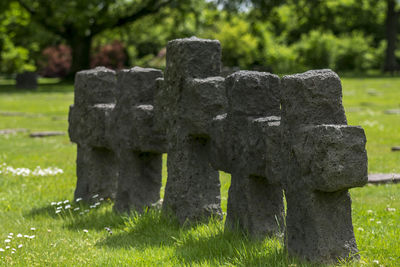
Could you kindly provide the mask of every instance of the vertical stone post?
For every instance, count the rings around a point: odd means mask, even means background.
[[[82,71],[77,73],[75,79],[75,95],[74,104],[70,106],[69,119],[69,133],[71,141],[78,144],[77,151],[77,163],[76,167],[77,179],[77,183],[74,197],[88,201],[95,194],[105,198],[115,198],[118,172],[116,166],[116,159],[106,136],[111,111],[113,110],[115,101],[116,85],[116,79],[115,72],[104,67],[100,67],[92,70]]]
[[[163,106],[168,105],[164,110],[168,112],[167,134],[168,144],[168,176],[163,206],[164,211],[169,211],[176,215],[180,223],[201,221],[207,219],[211,216],[222,218],[222,213],[220,205],[220,191],[219,172],[210,166],[208,150],[210,143],[209,128],[212,118],[221,112],[226,107],[226,99],[224,95],[224,78],[217,77],[220,73],[221,48],[219,42],[215,40],[207,40],[194,38],[181,39],[170,41],[167,46],[167,63],[164,82],[159,83],[164,85],[161,93],[165,98]]]
[[[362,127],[347,126],[346,116],[342,104],[342,91],[340,79],[332,70],[317,70],[294,75],[284,76],[282,82],[282,135],[284,139],[282,148],[283,154],[283,183],[287,202],[286,235],[286,245],[290,254],[316,263],[330,263],[351,257],[359,258],[353,230],[351,214],[351,201],[348,189],[354,187],[361,186],[367,183],[367,156],[365,148],[366,139]]]
[[[117,79],[118,97],[116,105],[111,115],[110,129],[108,138],[112,144],[118,160],[118,187],[114,209],[120,212],[124,212],[135,211],[142,212],[144,208],[149,206],[160,199],[160,193],[162,178],[162,153],[166,151],[165,132],[156,127],[154,115],[154,108],[153,103],[157,85],[156,80],[163,76],[160,70],[145,68],[136,67],[120,71],[117,75]]]
[[[278,76],[268,73],[248,71],[240,71],[226,77],[226,89],[228,100],[227,114],[222,114],[216,117],[212,125],[212,141],[211,154],[212,162],[215,168],[231,173],[231,185],[229,191],[226,225],[228,229],[238,229],[248,233],[253,237],[261,239],[273,235],[280,235],[284,230],[284,217],[283,194],[279,183],[280,175],[279,163],[280,145],[280,80]]]

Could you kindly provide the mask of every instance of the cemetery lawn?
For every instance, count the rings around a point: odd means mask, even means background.
[[[281,241],[277,239],[268,239],[261,241],[253,241],[235,233],[223,233],[223,222],[212,220],[207,224],[180,228],[174,220],[161,217],[159,211],[153,210],[142,216],[123,216],[112,213],[112,201],[93,198],[93,202],[101,203],[95,208],[73,203],[73,193],[76,180],[75,169],[76,145],[69,142],[68,135],[45,138],[29,138],[29,132],[54,130],[67,132],[68,106],[73,102],[73,85],[57,83],[53,80],[46,80],[47,84],[42,84],[37,92],[17,91],[3,79],[0,83],[0,129],[24,129],[28,131],[5,135],[0,133],[0,165],[0,181],[0,265],[37,266],[175,266],[183,265],[218,266],[310,266],[287,256]],[[400,114],[386,114],[385,110],[400,109],[400,78],[377,77],[373,78],[343,78],[344,102],[349,124],[363,126],[368,138],[369,173],[400,173],[400,152],[391,152],[391,146],[400,146]],[[400,183],[352,189],[354,229],[361,257],[359,262],[343,262],[343,266],[400,266]],[[60,168],[65,172],[52,176],[15,176],[5,170],[7,166],[15,169],[23,167],[32,170],[39,166],[43,169],[50,167]],[[222,204],[225,212],[230,176],[222,173],[221,181]],[[166,172],[164,156],[163,180],[165,186]],[[56,214],[57,206],[63,206],[60,212]],[[54,206],[51,202],[64,202]]]

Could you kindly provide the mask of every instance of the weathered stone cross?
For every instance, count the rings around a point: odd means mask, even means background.
[[[102,67],[91,70],[83,71],[76,74],[75,81],[75,92],[74,105],[70,106],[69,119],[69,133],[71,141],[77,143],[77,183],[74,197],[76,199],[81,198],[88,202],[94,194],[106,198],[115,198],[117,186],[117,180],[118,170],[116,164],[116,157],[106,136],[107,129],[111,111],[113,110],[115,104],[116,86],[116,75],[114,71]]]
[[[117,78],[118,98],[114,109],[111,114],[110,127],[108,138],[117,156],[118,176],[118,188],[114,207],[117,211],[124,212],[129,212],[130,210],[141,211],[146,207],[156,202],[160,199],[160,193],[162,178],[162,153],[166,151],[166,146],[165,133],[155,123],[153,102],[157,84],[155,80],[163,76],[161,70],[135,67],[131,69],[122,70],[117,73]]]
[[[212,163],[215,168],[231,173],[231,184],[229,192],[226,223],[226,227],[230,229],[238,229],[248,233],[253,237],[262,238],[283,233],[284,229],[284,217],[283,194],[280,184],[280,146],[281,142],[280,129],[280,80],[278,76],[268,73],[248,71],[239,71],[227,77],[225,82],[228,101],[227,113],[218,116],[214,119],[211,132],[212,145],[210,150]]]
[[[287,202],[286,233],[286,243],[289,253],[314,262],[335,262],[339,259],[344,259],[350,256],[359,257],[353,230],[351,214],[351,201],[348,189],[354,187],[361,186],[367,183],[367,156],[365,148],[366,139],[362,127],[348,126],[342,102],[342,91],[340,79],[335,73],[329,70],[317,70],[294,75],[286,76],[282,79],[282,119],[283,155],[282,159],[283,173],[282,183],[284,188]]]
[[[208,148],[210,144],[209,127],[213,117],[220,113],[226,107],[226,99],[224,95],[224,78],[217,77],[220,73],[221,48],[219,41],[191,38],[170,41],[167,46],[167,61],[165,79],[160,97],[161,104],[168,115],[167,131],[168,149],[168,175],[163,206],[164,210],[168,210],[175,214],[182,225],[185,221],[198,221],[214,216],[222,218],[222,213],[220,205],[220,190],[219,173],[210,164],[208,153]]]

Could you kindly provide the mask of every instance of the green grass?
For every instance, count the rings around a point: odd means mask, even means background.
[[[67,200],[72,201],[76,179],[75,170],[76,146],[69,142],[68,136],[34,139],[28,137],[28,131],[11,135],[0,135],[0,162],[13,167],[24,167],[33,169],[37,166],[44,168],[54,166],[63,169],[65,173],[54,176],[37,177],[31,176],[25,177],[0,174],[0,248],[5,248],[8,234],[14,233],[9,249],[0,253],[0,265],[37,266],[175,266],[183,265],[220,266],[310,266],[287,256],[280,239],[268,239],[261,241],[252,241],[237,233],[223,231],[223,222],[212,220],[207,224],[179,227],[175,220],[161,216],[158,210],[152,210],[141,216],[120,216],[112,213],[112,203],[106,199],[98,208],[93,209],[73,203],[72,208],[80,207],[79,211],[66,210],[55,215],[55,207],[50,203]],[[388,109],[400,109],[400,78],[343,78],[344,92],[344,103],[350,125],[363,125],[368,139],[369,172],[400,172],[400,152],[390,152],[391,145],[400,145],[400,115],[388,115],[383,112]],[[351,190],[353,201],[353,220],[356,237],[361,256],[361,262],[342,264],[353,266],[398,266],[400,258],[400,185],[368,186]],[[73,102],[73,89],[71,84],[42,84],[37,92],[15,91],[8,81],[1,81],[0,86],[0,129],[24,128],[30,131],[53,130],[67,131],[67,120],[68,106]],[[228,174],[221,174],[222,205],[225,212],[230,178]],[[16,237],[18,233],[25,235],[35,235],[34,239]],[[12,255],[11,248],[15,248],[20,244],[24,245]],[[166,170],[164,157],[163,180],[165,186]],[[112,231],[112,235],[104,228],[109,227]],[[78,214],[87,209],[83,216]]]

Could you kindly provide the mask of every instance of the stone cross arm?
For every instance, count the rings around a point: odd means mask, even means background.
[[[361,127],[341,125],[320,125],[316,126],[307,126],[302,128],[296,134],[296,140],[293,146],[293,156],[297,161],[301,174],[301,179],[292,180],[292,186],[298,186],[303,188],[307,187],[311,190],[316,190],[326,192],[335,192],[355,187],[359,187],[364,185],[368,182],[367,167],[367,154],[365,149],[366,139],[364,131]]]

